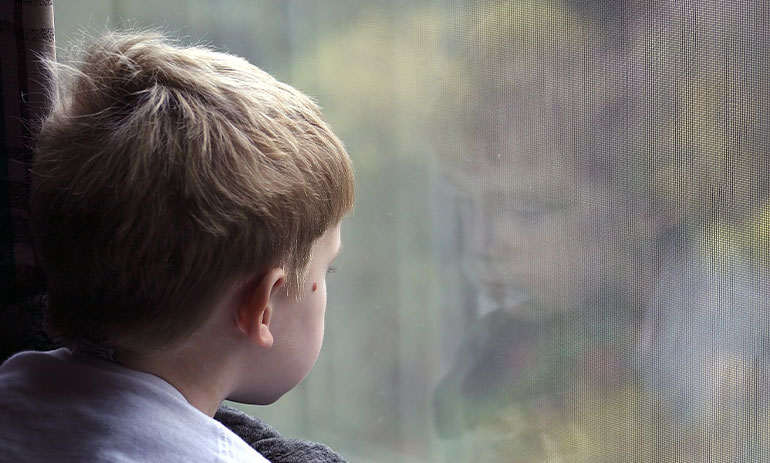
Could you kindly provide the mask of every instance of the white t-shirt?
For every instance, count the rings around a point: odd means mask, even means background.
[[[163,462],[197,463],[268,462],[264,458],[236,435],[218,422],[190,405],[179,391],[160,377],[126,368],[116,363],[83,353],[73,353],[66,348],[48,352],[25,352],[13,356],[0,367],[0,462],[108,462],[112,463]]]

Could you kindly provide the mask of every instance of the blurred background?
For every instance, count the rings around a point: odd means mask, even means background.
[[[354,462],[770,462],[768,269],[770,265],[770,161],[770,6],[762,0],[387,0],[110,0],[55,0],[56,44],[64,48],[84,30],[93,33],[115,26],[156,27],[193,44],[202,42],[241,56],[316,98],[356,164],[357,209],[344,224],[340,271],[330,277],[326,340],[317,366],[301,386],[270,407],[241,406],[287,435],[325,442]]]

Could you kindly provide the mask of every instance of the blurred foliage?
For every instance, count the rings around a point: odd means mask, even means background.
[[[716,220],[740,220],[761,204],[768,193],[768,178],[763,172],[767,165],[768,129],[770,125],[770,83],[766,77],[768,70],[768,44],[766,26],[761,20],[762,2],[745,0],[729,4],[711,1],[691,1],[683,5],[671,4],[657,10],[647,22],[632,26],[638,36],[631,54],[632,59],[643,64],[632,76],[640,90],[630,104],[649,110],[639,112],[632,122],[640,124],[644,132],[657,135],[637,145],[645,148],[647,161],[652,170],[651,186],[659,203],[666,203],[673,213],[697,231],[703,228],[703,223]],[[655,34],[649,34],[648,23],[656,23]]]
[[[720,267],[727,266],[731,262],[739,261],[747,262],[756,267],[758,272],[766,272],[770,267],[770,204],[766,204],[756,209],[752,214],[737,223],[733,223],[723,220],[716,221],[705,230],[702,243],[705,260],[715,266]]]
[[[355,147],[353,153],[358,167],[368,173],[377,170],[378,166],[392,158],[406,158],[430,154],[433,150],[433,140],[424,137],[430,132],[430,122],[433,117],[444,79],[458,74],[451,59],[440,54],[446,26],[441,17],[445,13],[435,4],[417,2],[395,11],[386,3],[371,3],[346,27],[331,31],[320,40],[307,43],[297,54],[303,58],[294,61],[291,73],[297,85],[324,101],[325,110],[337,130],[346,135],[345,141]]]
[[[315,97],[352,155],[358,176],[358,204],[343,230],[342,272],[332,278],[325,349],[309,381],[273,408],[252,410],[288,431],[372,456],[377,445],[416,459],[453,461],[596,462],[640,461],[675,462],[761,460],[770,415],[761,407],[732,413],[718,404],[763,403],[765,353],[723,346],[709,339],[709,325],[741,328],[735,317],[746,316],[757,328],[733,336],[765,339],[767,321],[751,303],[720,302],[713,319],[704,319],[705,297],[724,288],[718,285],[671,287],[693,301],[693,311],[657,301],[668,283],[700,272],[722,283],[737,262],[753,264],[751,277],[764,282],[768,256],[768,148],[770,140],[769,39],[762,0],[633,0],[335,1],[232,0],[223,4],[202,0],[154,3],[84,1],[80,6],[139,23],[160,25],[242,55]],[[430,405],[433,399],[449,404],[445,416],[459,423],[453,437],[435,441]],[[59,31],[88,19],[71,1],[56,0]],[[696,381],[712,383],[706,400],[680,400],[672,383],[692,392]],[[668,268],[693,247],[701,253],[702,261]],[[485,318],[480,300],[492,301],[495,310]],[[437,201],[442,187],[456,204]],[[704,369],[693,376],[678,362]],[[440,373],[444,384],[431,396]],[[699,342],[700,350],[680,347]]]

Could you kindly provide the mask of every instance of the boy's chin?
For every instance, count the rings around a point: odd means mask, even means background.
[[[285,392],[278,394],[261,394],[257,393],[245,394],[233,394],[227,397],[226,400],[243,404],[252,405],[259,405],[261,406],[273,404],[285,394]]]
[[[226,398],[226,400],[245,404],[258,405],[270,405],[277,401],[287,393],[299,385],[303,380],[306,375],[298,375],[303,370],[297,369],[292,370],[276,371],[266,377],[242,377],[234,390]]]
[[[286,388],[287,387],[277,388],[278,387],[262,388],[257,387],[253,388],[245,387],[240,390],[232,393],[225,398],[227,400],[244,404],[255,405],[270,405],[274,403],[292,389],[292,387]]]

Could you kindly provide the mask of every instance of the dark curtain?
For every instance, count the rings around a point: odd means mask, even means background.
[[[0,361],[23,349],[53,347],[51,342],[41,328],[42,312],[45,306],[45,281],[43,272],[35,255],[31,239],[28,204],[30,185],[29,171],[34,151],[36,128],[47,107],[49,93],[46,88],[50,83],[40,58],[55,58],[53,0],[7,0],[0,3],[0,93],[0,192],[0,283],[2,298],[0,309]]]

